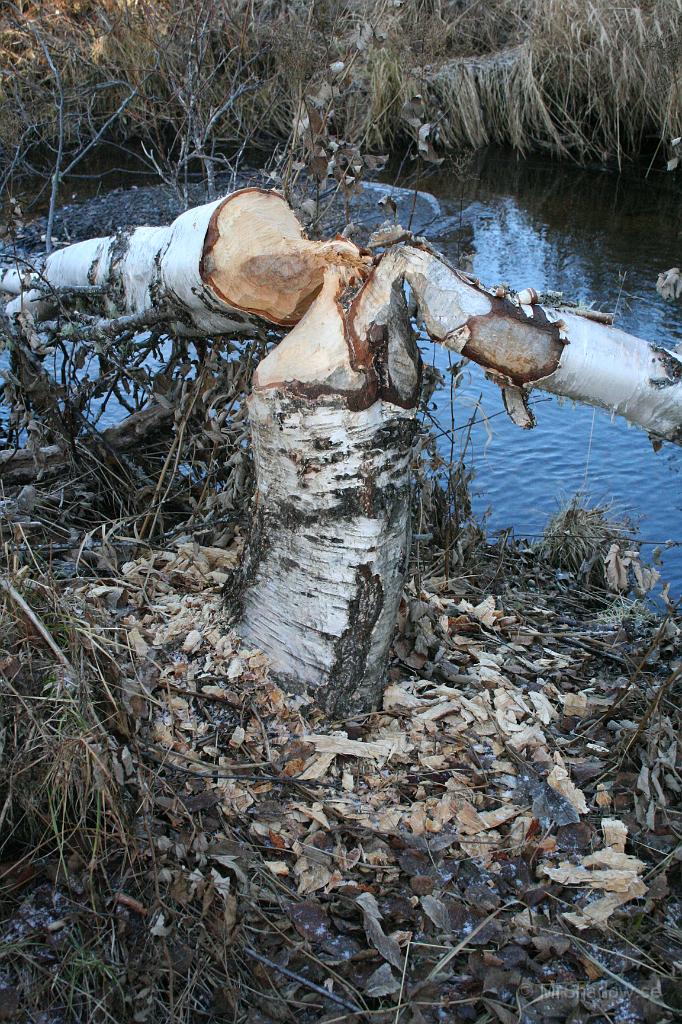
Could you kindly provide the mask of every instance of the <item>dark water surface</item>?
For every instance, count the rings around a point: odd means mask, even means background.
[[[682,344],[682,301],[664,302],[655,291],[656,274],[682,261],[682,179],[654,170],[648,178],[634,171],[621,175],[559,163],[538,156],[521,159],[509,152],[489,150],[477,156],[475,165],[459,177],[447,170],[422,180],[420,187],[437,197],[437,202],[418,201],[416,227],[456,262],[462,253],[472,252],[473,271],[486,283],[562,291],[565,296],[616,313],[619,327],[670,348]],[[466,369],[455,402],[455,459],[469,434],[465,427],[480,401],[465,458],[475,466],[474,507],[479,518],[486,513],[489,532],[513,527],[516,536],[537,537],[560,504],[581,489],[592,502],[611,503],[615,514],[628,515],[646,542],[645,554],[669,540],[682,542],[682,449],[668,445],[655,454],[646,435],[601,411],[561,402],[540,392],[533,393],[538,426],[528,433],[514,426],[504,413],[499,390],[474,366]],[[663,551],[663,577],[670,582],[673,597],[682,594],[682,545]],[[449,389],[436,393],[436,416],[445,431],[452,427]],[[138,204],[128,212],[140,222],[158,222],[159,212]],[[412,206],[412,194],[396,193],[400,222],[406,225]],[[428,345],[423,355],[447,372],[448,353]],[[367,189],[357,206],[376,209],[377,185]],[[82,201],[89,193],[88,182],[78,182],[73,197]],[[111,406],[99,426],[120,419],[121,411]],[[126,194],[125,210],[135,197],[144,200],[144,189]],[[110,230],[109,222],[97,225],[89,234]],[[443,455],[450,457],[450,443],[443,437]],[[105,194],[111,183],[99,180],[98,187]],[[6,365],[6,354],[0,354],[0,369]]]
[[[599,309],[618,312],[616,322],[622,329],[670,347],[682,344],[682,301],[666,302],[654,291],[657,274],[682,260],[682,207],[679,183],[657,170],[647,179],[582,169],[532,157],[521,161],[511,153],[486,152],[462,181],[444,172],[421,183],[440,200],[444,214],[429,227],[429,238],[455,262],[462,252],[473,252],[473,271],[486,284],[506,283],[515,289],[531,286],[540,291],[551,289]],[[489,510],[488,529],[494,531],[512,526],[516,534],[533,537],[540,534],[557,505],[581,489],[591,501],[611,502],[615,513],[627,514],[640,530],[641,538],[657,542],[682,541],[682,449],[667,445],[655,454],[646,434],[601,410],[575,406],[535,391],[537,426],[534,431],[520,431],[503,412],[500,391],[474,367],[466,369],[463,385],[457,392],[454,423],[460,428],[471,418],[472,404],[480,399],[492,438],[483,422],[473,427],[470,453],[475,465],[475,509],[479,516]],[[663,577],[671,583],[671,595],[682,593],[682,546],[663,552]],[[436,394],[440,422],[449,429],[451,413],[448,392]],[[448,354],[441,349],[423,353],[446,371]],[[462,428],[456,434],[458,451],[466,434]],[[444,438],[444,455],[450,449]]]

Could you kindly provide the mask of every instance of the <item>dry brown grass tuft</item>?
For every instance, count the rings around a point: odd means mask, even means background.
[[[665,144],[682,133],[682,0],[650,0],[645,4],[614,4],[607,0],[501,0],[443,0],[392,5],[385,0],[305,3],[190,3],[186,0],[105,0],[90,4],[47,0],[19,15],[8,3],[0,16],[0,141],[6,166],[20,157],[49,167],[60,129],[55,81],[43,48],[44,43],[61,75],[65,98],[63,128],[68,153],[78,153],[106,126],[101,138],[145,147],[150,162],[183,174],[188,162],[197,170],[213,161],[224,167],[224,157],[248,141],[267,150],[290,139],[304,99],[326,82],[332,90],[329,111],[336,138],[381,149],[416,138],[407,103],[415,94],[424,98],[423,122],[431,125],[430,138],[442,148],[478,147],[494,141],[525,149],[538,146],[582,159],[622,159]],[[116,113],[133,91],[124,111]]]
[[[5,741],[0,766],[0,804],[2,819],[0,858],[7,859],[14,849],[29,845],[36,856],[66,859],[75,854],[94,865],[113,839],[116,846],[127,832],[126,817],[111,757],[110,738],[121,726],[121,713],[116,697],[119,674],[104,622],[95,620],[70,594],[46,574],[34,568],[4,579],[0,595],[0,726]]]
[[[577,494],[549,520],[539,547],[539,555],[555,568],[569,572],[590,585],[603,588],[607,586],[605,560],[612,545],[625,542],[627,532],[625,524],[613,517],[608,506],[588,505],[582,495]]]

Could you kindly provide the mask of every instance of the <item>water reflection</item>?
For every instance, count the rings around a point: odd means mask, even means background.
[[[528,286],[563,291],[565,295],[617,313],[617,323],[624,329],[671,347],[682,343],[682,303],[665,303],[654,290],[657,272],[679,263],[682,256],[682,211],[678,186],[671,176],[624,177],[554,163],[536,157],[521,161],[510,153],[488,151],[461,181],[444,172],[422,184],[441,199],[445,217],[430,227],[429,236],[454,261],[464,251],[473,251],[473,270],[487,284],[506,282],[516,289]],[[457,426],[469,420],[472,401],[480,396],[494,436],[490,444],[483,424],[473,428],[472,453],[476,470],[475,509],[479,515],[490,509],[489,529],[515,528],[516,534],[539,535],[558,502],[582,487],[593,501],[611,501],[618,512],[629,514],[647,541],[682,540],[682,450],[667,445],[656,455],[645,434],[602,412],[550,399],[537,406],[538,428],[523,433],[504,416],[493,415],[501,409],[499,390],[474,369],[467,376],[456,413]],[[682,593],[682,547],[664,551],[664,577],[670,581],[672,594]],[[447,427],[450,421],[448,394],[437,395],[440,420]],[[424,353],[444,370],[449,363],[446,352]]]

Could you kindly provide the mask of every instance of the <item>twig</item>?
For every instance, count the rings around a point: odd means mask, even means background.
[[[37,631],[55,656],[58,661],[71,676],[76,677],[75,669],[60,648],[41,620],[31,608],[19,592],[6,580],[0,577],[0,586],[7,594]]]
[[[53,60],[48,47],[37,28],[29,19],[27,22],[29,29],[42,49],[51,72],[55,80],[58,97],[58,143],[54,171],[52,176],[50,200],[46,231],[46,253],[49,254],[52,250],[52,233],[59,187],[61,180],[61,168],[64,144],[64,126],[65,100],[63,84],[60,72]]]
[[[488,924],[503,911],[507,910],[511,906],[521,902],[515,899],[512,899],[494,911],[483,920],[443,957],[439,963],[434,966],[427,977],[427,981],[433,980],[471,941]]]
[[[88,143],[71,161],[61,174],[62,179],[72,171],[72,170],[83,158],[100,140],[109,127],[125,110],[130,103],[138,94],[139,90],[139,86],[134,88],[113,114],[112,113],[95,135]],[[145,84],[150,75],[148,74],[142,82]]]
[[[310,786],[325,786],[329,784],[323,780],[302,780],[295,776],[290,776],[267,774],[246,774],[236,771],[230,771],[218,765],[213,766],[205,762],[199,762],[177,751],[162,752],[185,758],[190,764],[200,764],[207,770],[197,771],[184,765],[180,765],[165,757],[160,756],[150,745],[145,748],[140,748],[142,755],[149,758],[163,768],[175,771],[197,778],[221,778],[257,784],[270,783],[274,784],[299,786],[303,789]]]
[[[356,1014],[363,1014],[363,1009],[320,986],[299,974],[258,953],[250,947],[244,946],[244,952],[250,957],[282,974],[286,977],[299,983],[338,1005]]]
[[[613,325],[615,318],[615,313],[588,309],[582,307],[570,308],[573,314],[592,321],[609,326]]]
[[[64,332],[66,340],[91,340],[93,335],[115,340],[120,335],[136,332],[159,324],[169,320],[171,313],[166,307],[154,308],[149,307],[144,309],[137,313],[127,314],[112,318],[87,318],[81,314],[80,318],[84,321],[83,326],[77,326],[69,325],[68,333]],[[57,322],[49,321],[41,324],[41,329],[55,332],[59,330],[60,326]],[[81,293],[90,294],[101,294],[100,289],[80,289]],[[63,298],[61,290],[56,289],[59,299]],[[72,293],[73,287],[66,290]]]
[[[408,942],[403,963],[403,968],[400,987],[396,1009],[394,1024],[398,1024],[399,1018],[403,1007],[402,1002],[407,968],[412,941],[411,938]]]
[[[176,472],[181,454],[185,430],[196,402],[199,397],[201,378],[198,378],[187,407],[184,412],[179,424],[179,428],[170,448],[158,479],[148,512],[142,524],[139,534],[140,538],[151,535],[156,525],[161,508],[167,497]],[[174,461],[170,479],[162,499],[160,501],[161,490],[173,455]],[[147,530],[151,519],[151,527]]]

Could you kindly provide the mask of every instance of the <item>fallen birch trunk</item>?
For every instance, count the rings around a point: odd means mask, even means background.
[[[7,316],[30,312],[36,321],[45,321],[59,305],[60,292],[101,292],[123,314],[142,314],[165,310],[171,330],[183,335],[242,334],[252,331],[257,317],[282,326],[296,324],[321,286],[325,268],[330,264],[353,268],[367,263],[355,245],[341,238],[325,243],[312,243],[304,237],[302,228],[286,201],[277,192],[246,188],[211,203],[187,211],[166,227],[143,227],[70,245],[49,255],[42,266],[26,271],[23,266],[0,269],[0,291],[17,297],[6,305]]]
[[[534,426],[527,395],[535,387],[610,410],[648,430],[654,438],[682,444],[682,361],[672,353],[589,318],[540,306],[531,291],[512,297],[489,290],[452,268],[424,244],[396,245],[374,260],[345,240],[324,243],[306,242],[292,212],[277,194],[250,190],[184,215],[168,229],[140,229],[129,236],[124,256],[113,258],[113,240],[101,240],[89,250],[74,246],[49,258],[44,273],[53,285],[67,287],[86,279],[117,282],[124,310],[134,312],[166,302],[181,329],[196,333],[243,329],[252,315],[293,329],[257,367],[249,407],[257,481],[252,527],[242,564],[225,594],[229,613],[247,643],[268,653],[274,674],[289,690],[306,691],[332,715],[348,715],[374,707],[380,699],[393,628],[409,562],[410,520],[410,460],[421,367],[412,323],[420,323],[433,340],[477,362],[501,386],[507,412],[522,427]],[[39,318],[46,298],[21,295],[7,309],[12,314],[28,304]]]
[[[412,288],[420,316],[431,339],[479,364],[502,388],[506,410],[517,424],[527,429],[536,425],[526,402],[530,391],[536,388],[608,410],[647,430],[654,439],[682,445],[682,360],[679,355],[594,319],[592,315],[540,306],[537,295],[531,288],[513,297],[490,290],[448,266],[439,256],[423,248],[407,246],[387,254],[375,275],[380,281],[402,276]]]

